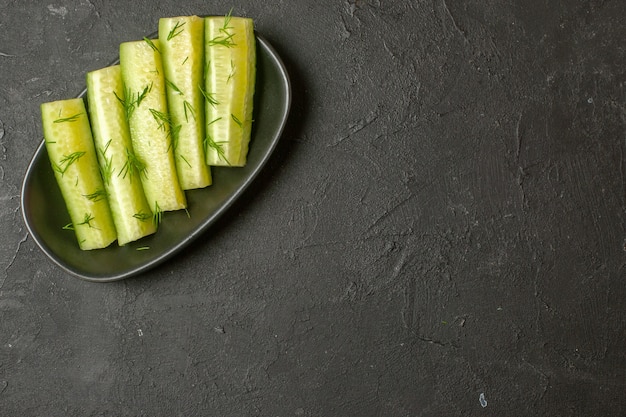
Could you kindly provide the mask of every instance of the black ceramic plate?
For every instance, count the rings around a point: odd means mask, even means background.
[[[279,140],[286,122],[291,102],[291,92],[289,78],[281,59],[265,39],[257,33],[257,77],[254,104],[254,121],[247,164],[244,168],[212,167],[213,185],[203,189],[187,191],[188,213],[181,211],[165,213],[157,233],[121,247],[115,243],[104,249],[85,251],[80,250],[73,232],[62,228],[70,222],[65,205],[54,177],[43,141],[38,148],[27,170],[23,183],[21,200],[23,216],[29,232],[42,251],[55,263],[74,276],[91,281],[104,282],[122,279],[138,274],[156,266],[174,255],[200,236],[222,215],[253,181],[268,160]]]

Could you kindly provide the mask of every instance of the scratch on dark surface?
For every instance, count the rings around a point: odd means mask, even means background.
[[[459,347],[455,344],[451,342],[445,342],[427,337],[422,336],[420,335],[416,335],[416,338],[421,341],[430,344],[442,347],[450,347],[457,348]]]
[[[403,270],[407,262],[407,260],[410,250],[405,246],[402,250],[400,255],[396,262],[395,263],[391,276],[391,280],[389,281],[395,281],[400,275],[400,274]]]
[[[378,115],[374,112],[370,112],[366,117],[355,122],[349,125],[346,133],[337,138],[331,143],[326,147],[334,147],[340,144],[344,141],[365,128],[371,124],[377,119]]]
[[[93,3],[92,1],[88,0],[86,0],[86,3],[88,3],[94,11],[97,17],[99,18],[101,17],[100,13],[98,9]]]
[[[340,33],[340,37],[344,40],[349,39],[352,34],[352,33],[348,27],[344,17],[342,15],[341,17],[341,26],[342,32]]]
[[[547,392],[550,385],[550,377],[536,366],[529,362],[525,360],[523,360],[523,364],[525,364],[529,367],[536,373],[544,380],[543,382],[542,391],[538,399],[539,401],[543,400],[544,397]]]
[[[1,381],[0,382],[0,394],[1,394],[5,391],[8,386],[8,382],[5,380]]]
[[[415,307],[417,286],[415,276],[411,279],[410,279],[405,290],[404,299],[405,297],[404,303],[405,309],[404,307],[401,313],[401,317],[405,328],[409,329],[413,328],[415,320]]]
[[[15,55],[9,54],[2,52],[0,52],[0,56],[5,57],[15,57]]]
[[[523,114],[523,112],[520,112],[516,125],[515,131],[516,143],[517,144],[516,149],[516,160],[519,161],[520,154],[522,145],[522,134],[520,130]]]
[[[387,44],[387,43],[383,38],[383,45],[384,49],[388,52],[392,59],[396,59],[396,57],[395,53],[391,50]]]
[[[625,150],[626,146],[626,108],[620,106],[620,117],[622,121],[624,132],[624,136],[622,139],[620,149],[620,172],[622,188],[622,208],[626,209],[626,163],[624,157]],[[626,244],[624,249],[626,251]]]
[[[348,1],[346,2],[345,3],[345,9],[347,13],[350,17],[354,17],[354,14],[357,9],[358,9],[357,2],[355,1]]]
[[[533,262],[537,264],[533,280],[534,299],[536,308],[535,315],[535,330],[538,334],[540,333],[541,311],[541,306],[539,294],[539,279],[541,267],[541,261],[536,259],[536,256],[533,256]]]
[[[8,276],[7,272],[10,267],[12,266],[16,259],[22,244],[27,240],[29,234],[25,234],[22,239],[18,242],[17,247],[4,270],[4,277],[3,277],[1,282],[0,283],[0,289],[2,289],[6,281],[7,276]]]
[[[453,26],[458,33],[463,37],[465,43],[469,43],[469,41],[464,31],[460,29],[460,28],[457,23],[456,20],[452,14],[446,2],[446,0],[442,0],[442,5],[446,13],[449,17]]]
[[[410,193],[407,196],[400,200],[388,209],[383,212],[377,219],[375,219],[368,229],[368,233],[370,231],[381,222],[387,218],[397,210],[412,199],[414,197],[414,193]]]
[[[523,167],[519,166],[518,169],[517,181],[518,187],[520,191],[520,195],[522,210],[525,211],[527,206],[526,196],[525,192],[524,183],[524,179],[526,175],[525,171],[524,171]]]

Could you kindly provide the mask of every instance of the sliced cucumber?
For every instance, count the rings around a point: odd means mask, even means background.
[[[168,103],[172,126],[179,130],[175,150],[175,157],[179,181],[184,190],[207,187],[212,182],[210,170],[205,161],[203,146],[205,127],[204,98],[201,92],[204,66],[204,20],[198,16],[167,17],[159,20],[159,41],[163,62]]]
[[[206,67],[205,71],[206,125],[205,151],[208,165],[244,166],[246,162],[252,122],[253,95],[255,87],[256,63],[255,37],[252,19],[228,16],[222,17],[205,17],[205,55]]]
[[[42,121],[45,144],[55,176],[68,210],[74,231],[81,249],[88,250],[108,247],[116,238],[116,231],[110,211],[104,186],[100,173],[89,121],[83,99],[77,98],[44,103],[41,104]]]
[[[161,212],[182,209],[186,207],[185,195],[179,183],[174,157],[174,150],[177,138],[177,129],[172,129],[166,101],[165,82],[158,39],[125,42],[120,45],[120,62],[122,77],[125,87],[125,106],[133,148],[138,159],[145,167],[142,177],[142,183],[147,200],[156,218],[160,219]]]
[[[118,244],[123,245],[156,232],[156,226],[152,219],[152,212],[144,193],[140,176],[143,167],[138,165],[131,141],[129,127],[125,115],[123,86],[120,65],[115,65],[87,73],[86,80],[89,113],[94,141],[104,184],[118,236]]]

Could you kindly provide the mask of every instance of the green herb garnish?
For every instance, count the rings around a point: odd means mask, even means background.
[[[234,114],[231,114],[231,117],[234,122],[241,128],[242,128],[243,124]]]
[[[189,168],[192,168],[192,166],[189,162],[183,155],[179,155],[180,159],[181,159],[187,164]]]
[[[149,110],[156,122],[157,122],[159,129],[164,131],[166,130],[166,126],[171,126],[171,121],[169,115],[156,109],[150,108]]]
[[[218,100],[214,97],[212,93],[210,93],[205,90],[200,85],[198,86],[200,91],[207,101],[210,104],[214,107],[215,107],[220,104]]]
[[[184,94],[174,83],[170,81],[166,78],[165,81],[166,85],[170,88],[175,92],[180,95],[184,95]]]
[[[139,173],[139,175],[146,175],[146,164],[140,161],[137,157],[133,151],[126,147],[126,160],[123,166],[117,176],[122,176],[122,178],[126,178],[128,176],[131,182],[133,177],[134,177],[135,173]]]
[[[231,165],[227,158],[226,159],[225,152],[223,146],[224,143],[228,143],[225,141],[214,141],[210,135],[205,136],[204,144],[205,152],[208,152],[209,148],[214,150],[218,154],[219,158],[224,160],[228,165]]]
[[[80,225],[86,225],[91,228],[94,228],[91,223],[94,219],[94,218],[91,213],[85,213],[84,217],[83,222],[77,224]]]
[[[78,151],[68,155],[64,155],[62,159],[59,162],[59,164],[54,164],[54,170],[58,172],[62,175],[64,175],[68,168],[85,154],[86,152],[82,151]]]
[[[219,32],[224,35],[219,35],[208,41],[207,44],[211,46],[219,45],[230,48],[237,45],[233,42],[234,33],[229,31],[234,27],[229,26],[231,21],[232,13],[232,7],[229,13],[225,17],[223,26],[219,30]]]
[[[139,107],[141,103],[152,89],[153,83],[151,83],[145,87],[141,93],[134,93],[129,89],[125,89],[125,93],[123,98],[119,97],[114,91],[114,94],[118,101],[121,103],[125,110],[127,120],[130,120],[135,108]]]
[[[151,218],[152,216],[151,214],[147,213],[142,210],[142,211],[139,212],[134,214],[133,217],[138,220],[142,222],[144,222]]]
[[[162,217],[162,211],[157,201],[155,201],[155,208],[153,214],[153,221],[155,225],[157,225],[161,223]]]
[[[189,102],[185,100],[183,103],[184,111],[185,118],[187,122],[189,122],[188,113],[189,112],[195,120],[196,118],[195,111],[193,107]]]
[[[233,60],[231,60],[230,63],[231,69],[226,82],[228,83],[235,74],[235,66]]]
[[[83,113],[81,112],[71,116],[63,118],[60,117],[60,111],[59,114],[59,118],[53,121],[53,123],[57,123],[72,122],[76,121]]]
[[[97,202],[101,200],[106,198],[106,191],[103,189],[98,188],[95,192],[94,192],[90,194],[82,195],[86,198],[94,202]]]
[[[147,38],[148,37],[144,37],[143,40],[156,52],[160,53],[159,49],[156,46],[152,40]]]
[[[185,30],[181,27],[184,26],[186,22],[183,22],[181,25],[180,22],[176,22],[175,26],[172,29],[169,33],[167,37],[168,42],[169,41],[173,38],[177,36]]]
[[[100,165],[101,174],[105,183],[109,184],[113,173],[112,162],[113,156],[107,157],[106,153],[112,141],[113,140],[109,140],[103,148],[97,149],[101,156],[102,162]]]

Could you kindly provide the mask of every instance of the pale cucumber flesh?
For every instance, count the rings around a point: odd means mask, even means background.
[[[173,128],[177,129],[177,139],[174,151],[179,181],[184,190],[207,187],[212,181],[210,169],[206,163],[203,146],[205,131],[204,97],[201,91],[203,81],[204,61],[204,20],[197,16],[183,16],[159,19],[159,41],[164,70],[169,111]]]
[[[131,139],[136,156],[145,167],[142,177],[142,182],[145,194],[153,213],[157,216],[162,212],[186,208],[186,199],[178,179],[173,150],[175,145],[169,120],[161,55],[159,51],[159,40],[150,40],[126,42],[120,45],[120,63],[124,85]]]
[[[252,111],[256,72],[256,56],[254,31],[252,19],[239,17],[205,17],[205,59],[206,133],[205,148],[208,165],[244,166],[246,162],[252,122]]]
[[[156,225],[153,219],[153,214],[144,193],[140,176],[142,167],[138,166],[131,141],[129,128],[123,103],[125,96],[119,65],[115,65],[87,73],[87,93],[93,137],[102,176],[118,237],[118,245],[124,245],[156,232]]]
[[[115,241],[117,236],[99,169],[87,112],[82,98],[77,98],[44,103],[41,106],[42,120],[45,144],[55,176],[72,222],[67,228],[73,229],[81,249],[86,250],[103,248]]]

